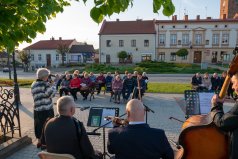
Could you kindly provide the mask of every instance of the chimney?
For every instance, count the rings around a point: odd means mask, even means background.
[[[185,15],[184,18],[185,21],[188,21],[188,15]]]
[[[53,36],[52,37],[50,40],[55,40]]]
[[[62,37],[59,37],[59,40],[62,40]]]
[[[223,15],[222,19],[225,20],[226,18],[226,14],[223,14]]]
[[[196,20],[200,20],[200,15],[197,15],[197,16]]]
[[[174,21],[177,21],[177,15],[174,15]]]
[[[119,22],[119,19],[116,19],[117,22]]]
[[[207,20],[211,20],[211,17],[207,17]]]

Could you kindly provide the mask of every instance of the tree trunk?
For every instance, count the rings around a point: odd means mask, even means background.
[[[9,71],[9,78],[11,81],[12,77],[11,79],[11,73],[10,60],[10,55],[7,51],[8,55],[8,57],[7,61],[8,59],[7,63]]]

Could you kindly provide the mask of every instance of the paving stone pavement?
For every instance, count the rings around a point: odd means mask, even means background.
[[[146,93],[143,99],[143,103],[156,112],[154,113],[148,112],[148,122],[151,127],[164,129],[169,140],[177,141],[180,131],[182,123],[175,121],[170,120],[169,117],[172,116],[182,120],[184,120],[184,114],[176,102],[174,97],[183,97],[183,94],[170,94]],[[22,106],[20,108],[20,114],[22,133],[29,136],[33,138],[33,144],[26,147],[8,157],[7,159],[37,159],[37,153],[42,150],[36,148],[36,140],[34,136],[33,121],[33,100],[29,88],[20,88],[20,93]],[[80,97],[76,103],[81,107],[88,107],[86,106],[95,107],[115,107],[119,108],[120,115],[125,113],[125,104],[114,104],[113,102],[109,102],[109,94],[104,95],[102,93],[98,95],[95,95],[95,99],[92,99],[92,101],[83,101],[82,96],[78,94],[78,97]],[[80,111],[80,109],[76,109],[75,117],[84,123],[86,128],[87,132],[90,132],[96,128],[86,127],[88,118],[89,110]],[[95,149],[98,150],[103,151],[103,144],[102,129],[96,131],[102,134],[99,136],[89,136],[90,139]],[[228,103],[230,104],[226,104],[226,108],[230,107],[234,104]],[[107,133],[110,128],[106,128],[106,142],[107,140]],[[54,100],[58,99],[59,95],[57,95]]]

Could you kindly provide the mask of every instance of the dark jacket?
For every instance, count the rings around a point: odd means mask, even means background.
[[[220,77],[214,78],[215,77],[211,77],[211,81],[212,85],[211,90],[219,90],[220,88],[221,82]]]
[[[88,158],[94,154],[94,150],[90,142],[83,124],[80,124],[81,130],[81,134],[77,133],[78,129],[78,128],[75,123],[73,118],[66,116],[60,116],[51,119],[47,122],[43,130],[42,139],[41,137],[42,144],[46,144],[48,153],[49,152],[55,153],[59,153],[64,154],[62,153],[70,154],[77,158],[78,159]]]
[[[238,159],[238,103],[236,102],[232,109],[231,109],[226,113],[224,113],[223,108],[223,104],[219,103],[213,106],[212,111],[215,114],[213,119],[214,123],[224,131],[227,132],[229,132],[231,140],[230,143],[230,159]]]
[[[107,145],[109,153],[114,154],[116,159],[157,159],[161,158],[166,159],[173,159],[174,155],[173,156],[173,151],[168,141],[164,131],[160,129],[158,129],[150,128],[148,124],[139,124],[135,125],[129,125],[125,127],[120,127],[109,130],[108,137],[108,145]]]
[[[191,84],[195,86],[197,86],[201,84],[202,84],[202,77],[197,78],[195,74],[192,78],[192,80]]]
[[[131,79],[127,78],[126,78],[123,83],[123,88],[126,90],[133,90],[135,85],[134,82],[135,82],[134,79],[130,78]]]
[[[139,82],[141,90],[144,91],[146,90],[146,84],[144,79],[140,79]],[[138,84],[138,80],[134,81],[134,86],[137,90]]]

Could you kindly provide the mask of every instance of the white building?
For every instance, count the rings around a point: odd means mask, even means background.
[[[199,63],[203,62],[212,63],[222,62],[229,63],[233,56],[233,52],[234,48],[238,45],[238,19],[212,19],[209,17],[206,19],[200,19],[199,14],[196,19],[189,20],[187,15],[185,15],[184,20],[178,20],[176,15],[170,20],[160,20],[156,21],[157,39],[158,42],[157,47],[157,61],[173,62],[194,63]],[[186,48],[189,52],[188,56],[182,57],[176,56],[176,52],[182,48]]]
[[[118,20],[113,22],[109,22],[105,20],[102,25],[99,34],[99,63],[119,63],[118,52],[122,51],[126,51],[128,55],[127,62],[131,62],[135,63],[147,60],[156,60],[156,37],[155,24],[153,20],[147,21],[138,20],[134,21],[120,21]]]

